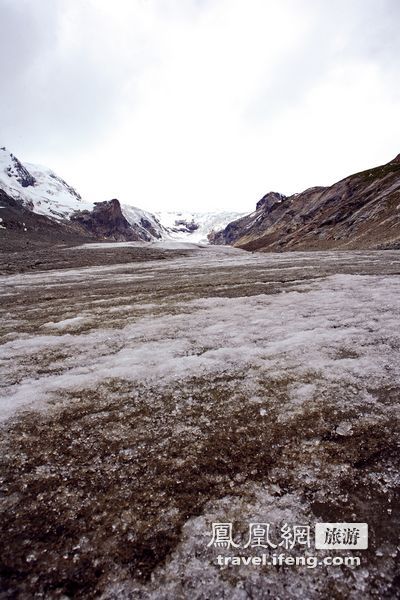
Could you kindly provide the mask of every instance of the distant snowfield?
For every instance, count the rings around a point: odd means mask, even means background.
[[[155,215],[162,225],[169,230],[169,237],[172,239],[204,244],[208,244],[208,235],[213,231],[218,231],[223,229],[231,222],[246,214],[242,213],[227,211],[218,211],[212,212],[171,211],[166,211],[156,212]],[[195,223],[198,228],[191,232],[173,231],[175,229],[179,229],[181,220],[187,223]]]
[[[249,388],[256,393],[256,379],[262,373],[280,377],[296,375],[300,381],[312,379],[313,383],[307,390],[310,396],[320,393],[333,381],[345,387],[359,384],[367,379],[369,383],[389,381],[400,374],[400,356],[397,331],[400,312],[400,280],[395,276],[337,274],[316,279],[294,280],[283,287],[274,283],[274,273],[285,274],[298,267],[295,254],[288,265],[281,266],[282,258],[248,254],[229,248],[216,249],[208,247],[192,257],[149,263],[2,277],[0,283],[2,293],[18,297],[47,289],[55,291],[90,283],[90,302],[85,295],[72,301],[66,298],[52,308],[53,315],[32,333],[25,332],[24,327],[31,319],[44,318],[41,305],[24,307],[23,314],[17,314],[17,328],[9,327],[1,351],[1,373],[6,384],[1,396],[0,413],[4,419],[24,405],[42,407],[46,401],[55,399],[67,391],[96,387],[106,378],[117,378],[165,387],[197,377],[214,378],[223,373],[245,373]],[[112,298],[116,279],[126,283],[149,281],[165,282],[177,291],[175,296],[160,297],[153,290],[150,300],[138,288],[137,297]],[[238,297],[224,297],[224,285],[231,295],[231,284],[224,284],[224,275],[242,269],[246,271],[242,282],[235,282]],[[182,299],[186,284],[189,288],[198,281],[211,284],[211,296],[204,296],[205,288],[199,288],[195,299]],[[292,388],[293,410],[297,410],[299,402],[307,402],[302,383]],[[240,295],[241,286],[247,288],[251,284],[254,295]],[[52,367],[43,374],[43,356]],[[272,284],[275,288],[274,293],[262,292]],[[303,262],[303,272],[312,266]],[[110,249],[117,244],[104,244]],[[103,291],[107,283],[110,291]]]

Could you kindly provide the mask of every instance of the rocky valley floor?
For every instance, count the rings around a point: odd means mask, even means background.
[[[400,251],[254,254],[227,247],[113,245],[4,254],[1,274],[1,397],[0,534],[2,539],[0,598],[205,599],[322,599],[397,598],[399,584],[398,551],[399,509]],[[258,549],[244,547],[250,523],[271,523],[272,545],[264,553],[323,557],[333,552],[301,546],[279,546],[281,528],[303,525],[313,528],[316,522],[366,522],[369,526],[369,549],[334,552],[334,556],[360,556],[360,566],[291,566],[217,565],[217,555],[260,555]],[[210,544],[213,523],[231,523],[237,548],[217,548]]]

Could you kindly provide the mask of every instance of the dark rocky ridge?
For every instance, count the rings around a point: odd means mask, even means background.
[[[288,197],[272,192],[263,197],[257,204],[255,212],[229,224],[225,229],[209,236],[212,244],[228,244],[248,250],[275,251],[301,250],[348,249],[371,249],[400,248],[400,155],[393,160],[385,165],[352,175],[329,187],[314,187]]]
[[[276,192],[268,192],[262,199],[257,202],[256,206],[256,210],[263,208],[265,210],[270,210],[278,204],[279,204],[288,198],[284,195]]]
[[[109,201],[95,203],[93,211],[80,211],[71,216],[71,221],[79,223],[83,228],[97,239],[105,238],[117,241],[137,241],[142,239],[140,235],[136,232],[127,220],[122,213],[120,203],[116,198]]]

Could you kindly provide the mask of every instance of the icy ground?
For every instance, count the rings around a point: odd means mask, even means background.
[[[297,253],[273,255],[251,254],[226,247],[193,247],[186,255],[131,263],[51,270],[0,277],[2,312],[1,374],[3,383],[0,412],[3,422],[1,478],[2,587],[10,597],[27,598],[213,598],[396,598],[398,578],[398,439],[400,360],[400,252]],[[212,522],[233,522],[236,541],[245,536],[249,523],[261,521],[277,526],[325,522],[368,522],[370,530],[370,547],[354,554],[361,557],[361,567],[220,567],[215,563],[218,550],[208,547]]]

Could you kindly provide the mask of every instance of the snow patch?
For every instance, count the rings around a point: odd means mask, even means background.
[[[295,291],[270,295],[262,294],[250,297],[216,298],[211,297],[185,302],[175,302],[161,314],[149,314],[126,319],[123,327],[109,328],[107,323],[115,311],[108,314],[105,305],[87,304],[84,313],[45,326],[58,332],[55,336],[30,335],[6,342],[2,348],[1,371],[5,377],[12,371],[19,371],[18,382],[3,390],[1,410],[4,417],[27,400],[34,405],[67,391],[96,387],[107,378],[125,379],[164,388],[197,377],[212,379],[223,374],[241,374],[251,383],[256,377],[281,378],[294,377],[305,384],[289,389],[293,410],[316,395],[328,384],[357,385],[367,380],[372,387],[375,382],[389,382],[400,375],[400,352],[396,333],[400,308],[400,281],[395,277],[337,275],[314,281]],[[50,352],[66,354],[65,360],[57,363],[58,371],[39,378],[35,373],[35,365],[40,365],[42,356],[49,356]],[[89,332],[70,334],[62,331],[81,325],[86,319],[98,323]],[[31,274],[18,276],[18,281],[25,280],[44,288],[43,278]],[[358,352],[354,358],[342,360],[340,352],[349,346]],[[114,268],[107,273],[95,271],[101,281],[113,280]],[[74,277],[88,282],[88,270],[76,271]],[[134,279],[156,276],[157,267],[152,274],[131,273]],[[191,260],[186,258],[186,266],[190,269]]]

